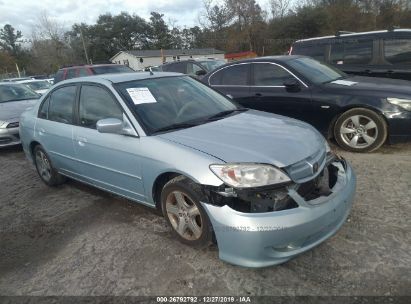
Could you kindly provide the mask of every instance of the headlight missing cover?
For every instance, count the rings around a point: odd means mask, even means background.
[[[285,183],[291,181],[289,177],[282,171],[270,165],[260,164],[216,164],[209,167],[215,175],[228,185],[237,188],[247,188],[264,186]]]
[[[411,99],[394,98],[388,97],[387,100],[390,103],[397,106],[401,107],[406,110],[411,111]]]

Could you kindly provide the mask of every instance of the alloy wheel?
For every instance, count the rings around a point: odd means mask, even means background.
[[[203,232],[203,221],[199,210],[195,203],[190,199],[187,195],[180,191],[173,191],[167,196],[166,203],[166,209],[167,215],[173,228],[180,236],[189,241],[198,240],[201,236]]]
[[[40,175],[45,181],[49,181],[51,177],[51,166],[49,161],[47,157],[43,151],[39,150],[38,150],[36,154],[36,164],[38,171]]]
[[[349,146],[353,148],[366,148],[373,144],[377,140],[378,134],[378,129],[376,124],[374,120],[369,117],[362,115],[353,115],[345,120],[341,125],[340,129],[340,133],[343,141]]]

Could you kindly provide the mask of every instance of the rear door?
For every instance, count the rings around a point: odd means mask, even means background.
[[[211,74],[208,80],[208,84],[215,89],[219,91],[223,94],[229,97],[243,105],[246,106],[252,97],[250,94],[250,87],[251,67],[251,63],[240,63],[224,67],[218,70]]]
[[[73,146],[73,131],[74,107],[77,91],[77,85],[66,85],[53,91],[41,106],[35,128],[36,136],[49,155],[54,166],[66,174],[71,175],[76,172],[77,165],[75,159],[75,154]]]
[[[371,37],[366,38],[344,37],[344,38],[335,40],[330,47],[330,63],[341,70],[347,73],[364,76],[371,76],[378,63],[378,40],[376,40]]]
[[[145,201],[144,191],[141,174],[141,163],[140,159],[137,155],[140,142],[138,137],[128,136],[117,134],[99,133],[96,128],[96,124],[98,120],[106,118],[115,118],[123,120],[123,111],[121,106],[118,102],[115,97],[106,87],[93,84],[83,84],[81,88],[79,100],[77,126],[73,127],[74,148],[83,177],[89,182],[97,186],[138,201]]]

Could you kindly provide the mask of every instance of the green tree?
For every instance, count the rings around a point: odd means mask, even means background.
[[[17,56],[19,51],[20,51],[20,45],[18,41],[22,36],[22,35],[21,31],[16,31],[12,25],[8,24],[7,24],[2,28],[4,29],[0,29],[0,47],[4,50],[8,52],[13,56]]]
[[[152,49],[166,49],[171,48],[173,43],[171,35],[167,23],[163,20],[164,15],[156,12],[151,12],[150,23],[149,22],[150,28],[150,44]]]

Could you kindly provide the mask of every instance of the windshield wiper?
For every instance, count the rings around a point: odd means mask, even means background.
[[[220,112],[216,114],[212,115],[207,118],[207,121],[210,121],[225,117],[235,112],[243,112],[249,110],[246,108],[237,108],[239,109],[228,110]]]
[[[176,130],[181,129],[188,128],[199,125],[199,122],[194,122],[190,123],[184,122],[186,123],[177,123],[173,124],[163,127],[157,129],[153,132],[154,134],[157,133],[168,131]]]

